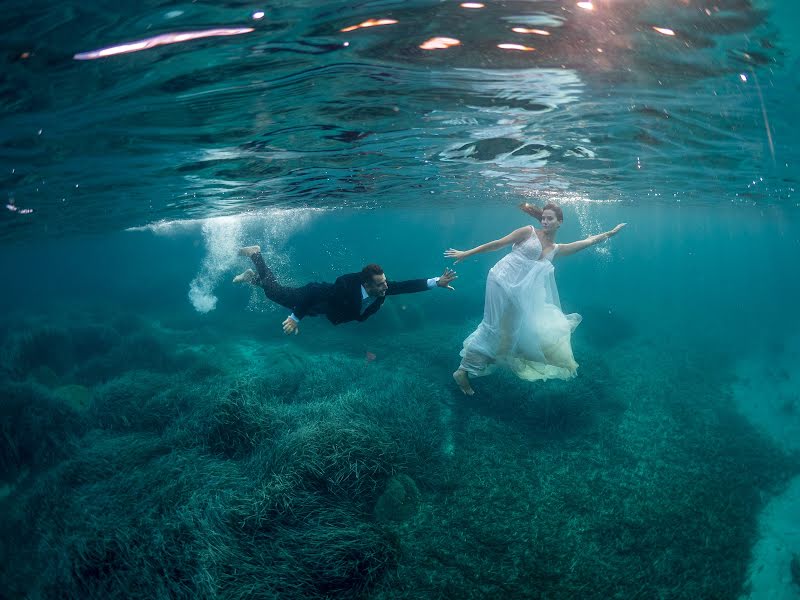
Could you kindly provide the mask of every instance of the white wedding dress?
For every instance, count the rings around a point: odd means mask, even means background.
[[[540,239],[531,226],[531,235],[524,241],[514,244],[511,251],[490,270],[487,280],[483,320],[474,332],[466,338],[462,352],[461,368],[474,376],[487,375],[497,363],[507,366],[519,377],[527,380],[566,379],[574,376],[578,366],[574,359],[571,347],[571,334],[582,320],[579,314],[566,315],[562,312],[551,261],[558,251],[558,244],[543,257]]]

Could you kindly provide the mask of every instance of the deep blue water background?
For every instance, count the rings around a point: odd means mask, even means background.
[[[326,279],[372,260],[390,264],[400,256],[420,266],[407,272],[441,270],[441,249],[490,240],[525,222],[512,209],[520,200],[560,201],[569,213],[560,241],[579,238],[624,220],[632,225],[601,260],[583,256],[562,267],[566,299],[586,295],[569,289],[571,270],[596,295],[605,269],[627,268],[612,280],[614,301],[663,316],[661,304],[694,312],[698,303],[724,313],[790,299],[787,261],[797,249],[797,113],[792,100],[798,88],[797,9],[789,3],[597,3],[592,11],[552,2],[513,2],[469,10],[456,3],[276,3],[264,8],[245,3],[140,4],[135,8],[101,4],[10,3],[3,16],[4,60],[0,177],[8,200],[0,222],[11,308],[100,294],[109,285],[132,298],[154,298],[175,287],[174,306],[188,309],[182,292],[209,253],[217,262],[208,290],[222,282],[220,241],[199,240],[202,218],[246,215],[247,243],[280,234],[274,249],[285,277]],[[204,30],[214,27],[253,27],[252,33],[190,41],[92,61],[72,60],[74,54],[175,31]],[[121,232],[159,222],[197,223],[183,228],[197,254],[183,257],[184,242]],[[474,308],[490,257],[474,273],[466,266],[459,302]],[[29,269],[32,245],[49,255],[57,248],[59,268],[43,279]],[[417,45],[434,35],[459,38],[461,46],[426,52]],[[399,23],[343,33],[344,27],[382,16]],[[551,36],[513,33],[512,26],[546,29]],[[99,282],[122,266],[129,276],[113,284]],[[498,49],[500,42],[530,45],[533,52]],[[309,219],[293,209],[324,209]],[[663,36],[652,27],[671,27],[677,35]],[[147,273],[133,277],[139,264]]]

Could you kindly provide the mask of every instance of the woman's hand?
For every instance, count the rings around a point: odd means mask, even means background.
[[[607,238],[613,237],[615,235],[628,224],[626,223],[620,223],[606,234]]]
[[[467,258],[467,252],[454,249],[450,248],[444,252],[444,257],[454,259],[454,264],[460,262],[466,258]]]

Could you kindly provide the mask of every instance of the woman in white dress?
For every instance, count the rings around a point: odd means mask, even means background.
[[[564,219],[560,206],[550,203],[541,208],[525,203],[520,208],[540,221],[541,229],[528,226],[517,229],[506,236],[465,251],[450,248],[443,254],[457,263],[473,255],[496,250],[512,244],[512,250],[491,268],[487,280],[483,320],[475,331],[464,340],[461,365],[452,375],[463,393],[469,395],[474,393],[468,378],[488,374],[496,364],[506,365],[519,377],[527,380],[566,379],[574,376],[578,366],[573,357],[570,336],[582,318],[577,314],[565,315],[561,309],[552,262],[555,257],[573,254],[616,235],[626,224],[620,224],[609,231],[567,244],[555,244],[555,236]]]

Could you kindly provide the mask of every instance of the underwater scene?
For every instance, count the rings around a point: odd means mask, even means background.
[[[446,599],[533,598],[789,600],[800,597],[800,216],[799,197],[800,6],[789,0],[405,0],[59,2],[8,0],[0,16],[0,179],[4,194],[0,227],[0,598]]]

